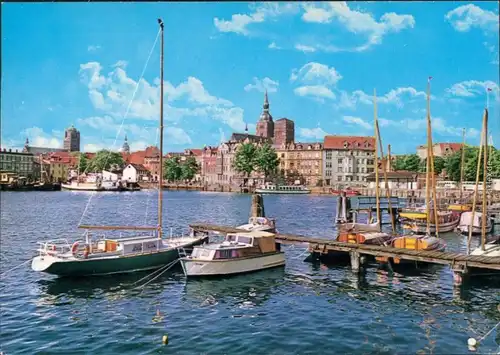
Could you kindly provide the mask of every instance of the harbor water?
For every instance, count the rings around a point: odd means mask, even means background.
[[[305,246],[283,245],[287,260],[287,267],[227,278],[200,280],[186,280],[180,268],[174,268],[142,289],[134,289],[132,284],[148,273],[74,279],[65,279],[34,272],[28,263],[12,269],[36,255],[37,241],[68,237],[72,242],[84,233],[75,227],[80,223],[98,225],[156,225],[157,195],[153,190],[130,193],[42,192],[1,192],[1,219],[0,352],[7,354],[357,354],[466,354],[468,337],[480,338],[500,321],[500,278],[488,277],[472,278],[462,291],[454,290],[450,267],[435,265],[424,270],[389,273],[372,266],[361,276],[354,274],[347,265],[312,264],[303,261],[307,255]],[[164,235],[187,233],[187,225],[195,221],[229,225],[243,224],[247,221],[250,208],[250,195],[222,193],[171,191],[164,193]],[[333,239],[336,200],[330,196],[294,195],[265,196],[265,215],[277,218],[278,231]],[[478,346],[477,353],[490,354],[500,352],[500,331],[494,331]],[[465,238],[452,233],[444,236],[450,250],[465,250]],[[168,345],[161,344],[163,335],[168,335]]]

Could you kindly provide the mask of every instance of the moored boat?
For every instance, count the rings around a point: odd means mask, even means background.
[[[271,218],[261,217],[250,217],[248,223],[239,226],[236,228],[248,231],[263,231],[273,233],[275,232],[275,219]]]
[[[32,260],[31,266],[34,271],[43,272],[60,276],[69,276],[74,277],[126,273],[145,270],[157,269],[178,259],[178,248],[189,248],[206,241],[207,236],[191,236],[168,239],[162,239],[155,235],[136,236],[129,238],[112,239],[108,238],[93,240],[88,232],[84,241],[75,241],[72,245],[65,239],[54,240],[43,242],[38,250],[39,255]]]
[[[260,231],[253,231],[251,232],[233,233],[227,234],[223,242],[219,243],[211,243],[194,247],[191,255],[183,257],[180,260],[184,273],[188,277],[217,276],[238,274],[257,271],[277,267],[285,266],[285,258],[284,253],[280,251],[280,245],[276,243],[274,234]]]
[[[306,187],[302,185],[279,185],[267,183],[264,185],[262,185],[255,190],[256,193],[269,194],[308,194],[312,191]]]
[[[410,230],[415,233],[427,233],[436,234],[436,225],[439,232],[451,232],[457,227],[460,221],[460,214],[452,211],[438,211],[438,222],[436,222],[432,211],[430,217],[431,218],[430,229],[431,230],[427,231],[427,213],[424,211],[415,211],[413,212],[404,212],[400,213],[400,218],[403,228]]]
[[[330,189],[330,193],[336,196],[339,196],[345,193],[345,195],[349,197],[362,195],[361,194],[359,191],[352,189],[348,187],[348,188],[342,190],[338,189],[334,189],[332,188]]]
[[[482,212],[463,212],[460,218],[460,222],[458,226],[458,230],[463,234],[469,234],[469,230],[472,226],[472,234],[481,234],[482,230]],[[485,232],[488,233],[492,232],[493,225],[490,217],[487,215],[486,221],[486,225]],[[474,220],[471,219],[474,218]]]

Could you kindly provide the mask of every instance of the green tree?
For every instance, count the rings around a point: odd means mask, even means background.
[[[170,182],[179,181],[182,177],[182,167],[180,163],[180,159],[177,157],[171,157],[164,162],[163,173],[163,178]]]
[[[195,176],[199,170],[199,167],[194,157],[188,157],[185,162],[184,161],[181,165],[181,178],[185,180],[192,180]]]
[[[97,152],[95,156],[88,162],[87,170],[91,172],[100,172],[103,170],[108,170],[112,167],[123,167],[124,161],[121,154],[116,152],[112,152],[107,150],[102,150]]]
[[[415,172],[419,171],[420,164],[421,162],[420,157],[416,154],[411,154],[404,157],[404,170]]]
[[[234,159],[233,164],[233,168],[238,172],[244,174],[245,178],[244,181],[245,185],[248,179],[248,178],[255,169],[256,167],[257,149],[255,145],[251,143],[244,143],[237,148]]]
[[[392,166],[395,171],[405,170],[405,161],[406,155],[398,155],[400,156],[396,156],[395,161],[394,161]]]
[[[277,154],[274,148],[272,148],[270,144],[266,143],[258,148],[257,151],[255,160],[256,168],[264,174],[265,182],[272,173],[276,172],[279,165],[279,159]]]
[[[86,171],[89,166],[89,160],[87,157],[85,153],[79,152],[73,152],[72,155],[78,158],[77,166],[79,167],[79,171],[82,173]]]
[[[436,174],[440,175],[445,168],[445,161],[442,157],[436,156],[434,158],[434,170]],[[419,168],[419,172],[424,173],[426,172],[426,167],[427,161],[428,160],[424,159],[420,162]]]

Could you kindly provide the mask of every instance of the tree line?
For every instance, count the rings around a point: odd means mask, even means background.
[[[269,143],[265,143],[259,146],[252,143],[244,143],[239,146],[236,151],[233,162],[233,168],[244,176],[244,183],[245,185],[253,172],[259,172],[263,173],[265,181],[271,177],[277,175],[280,161],[275,150]]]
[[[434,169],[437,174],[441,174],[444,170],[448,179],[456,182],[460,181],[461,169],[462,150],[460,150],[446,157],[434,157]],[[405,170],[415,172],[425,172],[426,166],[426,159],[422,159],[416,154],[405,155],[397,156],[395,160],[392,164],[393,170]],[[464,181],[475,181],[477,165],[478,161],[479,147],[465,146],[464,167]],[[488,151],[489,155],[488,162],[488,172],[491,178],[500,178],[500,150],[490,146]],[[484,162],[482,159],[481,164],[480,179],[483,179],[483,166]]]

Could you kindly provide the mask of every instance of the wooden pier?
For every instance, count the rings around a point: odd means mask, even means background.
[[[362,244],[343,243],[330,239],[289,234],[277,233],[276,238],[277,242],[288,244],[304,244],[309,245],[309,251],[313,254],[320,255],[327,255],[331,252],[342,252],[350,255],[352,269],[359,272],[362,262],[361,255],[367,255],[391,259],[416,261],[435,264],[449,265],[454,273],[455,284],[459,286],[462,282],[462,276],[468,273],[469,268],[488,270],[495,270],[500,271],[500,257],[476,256],[470,256],[458,253],[450,252],[425,251],[404,249],[381,246]],[[218,232],[223,234],[243,232],[242,230],[233,227],[199,223],[189,225],[193,230],[207,232]]]

